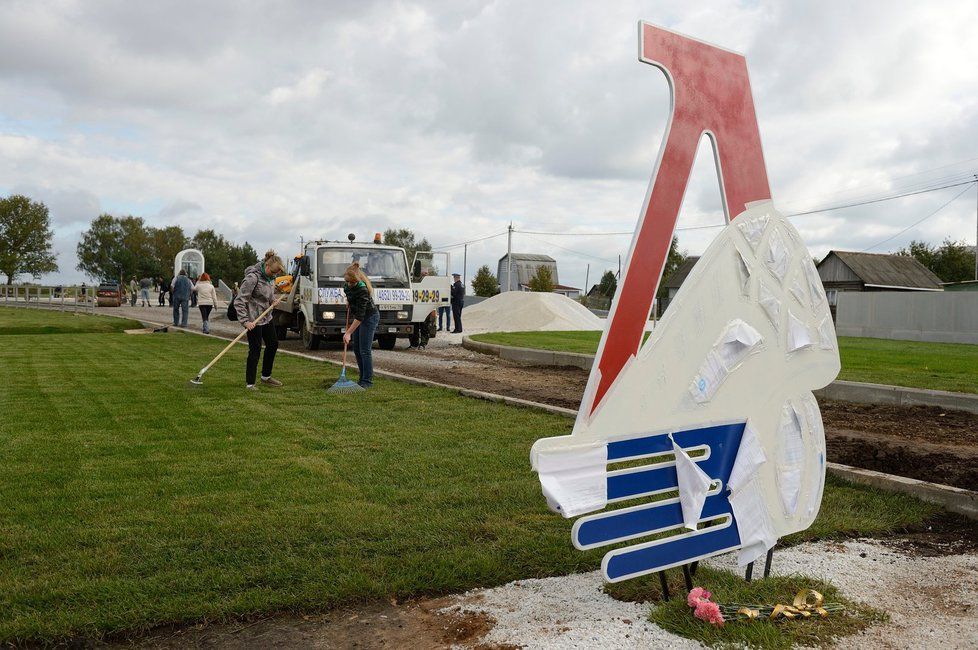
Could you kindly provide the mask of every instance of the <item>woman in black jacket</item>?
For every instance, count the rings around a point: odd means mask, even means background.
[[[359,369],[359,385],[366,389],[371,387],[373,382],[372,346],[375,333],[379,323],[379,311],[372,301],[372,286],[369,279],[360,268],[359,263],[355,262],[345,270],[344,278],[346,282],[345,291],[348,300],[350,315],[353,319],[344,335],[344,343],[352,346]]]

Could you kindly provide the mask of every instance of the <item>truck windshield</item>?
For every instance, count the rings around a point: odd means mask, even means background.
[[[403,251],[395,249],[357,248],[345,248],[320,248],[318,254],[318,277],[322,280],[326,279],[342,281],[345,270],[353,261],[358,261],[362,269],[372,281],[391,281],[408,283],[407,271]]]

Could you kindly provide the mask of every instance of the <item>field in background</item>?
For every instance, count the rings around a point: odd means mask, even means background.
[[[978,345],[900,341],[866,338],[839,337],[842,370],[838,378],[843,380],[972,393],[978,392]],[[515,332],[478,334],[471,337],[478,341],[520,347],[591,354],[596,352],[601,332]]]
[[[274,374],[287,383],[284,389],[247,392],[243,389],[244,346],[236,347],[206,378],[203,388],[189,389],[188,379],[224,345],[220,341],[179,333],[133,336],[105,333],[19,335],[0,348],[0,376],[30,379],[0,383],[0,400],[8,416],[0,424],[0,641],[50,641],[144,631],[150,626],[290,611],[317,611],[366,601],[448,593],[520,579],[595,569],[601,552],[580,553],[569,544],[570,522],[549,512],[528,464],[528,450],[534,439],[568,432],[570,421],[555,415],[465,398],[449,391],[380,380],[370,393],[336,397],[324,392],[338,374],[334,366],[281,355]],[[911,498],[829,480],[822,512],[812,528],[786,542],[836,535],[877,534],[922,522],[938,510]],[[39,328],[51,315],[45,312],[0,308],[0,329]],[[102,328],[102,319],[71,315],[72,323]]]

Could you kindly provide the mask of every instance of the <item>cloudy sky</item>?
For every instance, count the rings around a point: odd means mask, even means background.
[[[958,182],[978,172],[978,2],[962,1],[688,2],[461,0],[438,2],[306,1],[0,1],[0,194],[22,193],[45,202],[52,212],[61,272],[43,279],[54,283],[81,280],[74,253],[79,234],[98,213],[141,215],[149,224],[215,228],[233,240],[292,254],[301,236],[339,238],[352,231],[364,238],[387,227],[408,227],[442,247],[503,232],[510,221],[520,230],[568,233],[631,231],[642,205],[668,113],[667,81],[659,71],[637,61],[637,22],[640,18],[747,54],[774,202],[788,214]],[[975,241],[976,191],[964,185],[854,208],[796,217],[794,221],[817,256],[831,249],[892,251],[913,239]],[[514,251],[552,254],[558,261],[561,282],[582,287],[587,263],[593,280],[627,251],[629,236],[518,235],[514,235]],[[680,218],[680,229],[723,223],[718,188],[709,148],[702,145]],[[496,262],[507,247],[504,235],[469,245],[467,269]],[[681,230],[681,248],[699,254],[717,231]],[[462,270],[462,248],[453,248],[453,266]],[[897,236],[902,229],[937,211],[931,218]]]

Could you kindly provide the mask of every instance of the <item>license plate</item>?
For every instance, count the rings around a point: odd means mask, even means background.
[[[379,304],[378,306],[379,310],[384,311],[397,311],[402,309],[402,305],[396,304]]]
[[[388,330],[389,333],[395,333],[397,332],[397,328],[395,327],[389,327]]]

